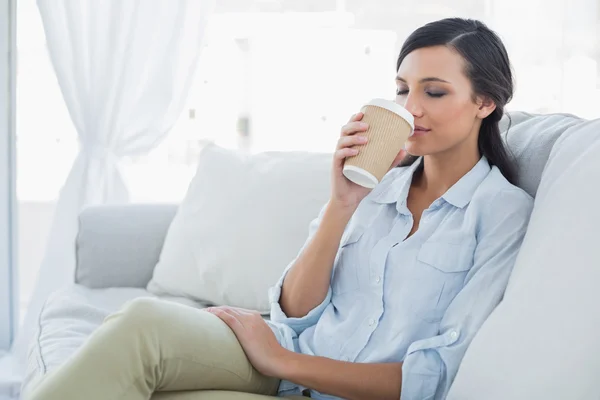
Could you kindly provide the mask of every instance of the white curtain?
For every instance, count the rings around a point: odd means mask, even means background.
[[[75,261],[73,248],[77,229],[77,216],[81,209],[89,205],[128,202],[128,192],[119,170],[119,162],[124,157],[146,154],[164,139],[183,107],[202,46],[208,18],[214,7],[214,0],[38,0],[49,52],[65,102],[77,131],[80,143],[80,151],[60,194],[44,258],[23,327],[12,349],[13,371],[23,371],[26,351],[44,301],[51,292],[73,281]],[[47,129],[53,129],[49,120]]]

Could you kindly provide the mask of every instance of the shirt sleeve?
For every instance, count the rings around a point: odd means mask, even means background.
[[[524,237],[533,205],[532,199],[525,193],[517,189],[514,188],[498,193],[491,204],[491,213],[482,219],[478,232],[473,266],[467,275],[464,286],[450,304],[441,321],[439,335],[414,342],[409,346],[403,365],[401,400],[422,400],[445,399],[467,348],[478,330],[503,297],[511,272]]]
[[[270,314],[271,321],[284,324],[290,327],[298,336],[309,327],[315,325],[326,308],[330,304],[332,294],[331,285],[329,288],[327,294],[322,303],[318,305],[303,317],[299,318],[292,318],[287,316],[283,311],[279,303],[281,295],[281,291],[284,280],[288,272],[301,254],[310,242],[315,234],[321,223],[327,204],[321,210],[317,218],[312,221],[309,226],[309,232],[308,237],[297,256],[285,269],[281,277],[275,285],[269,289],[269,299],[271,307]]]

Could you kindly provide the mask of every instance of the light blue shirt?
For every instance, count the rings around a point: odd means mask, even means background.
[[[323,302],[302,318],[288,318],[278,304],[285,274],[269,292],[271,307],[271,326],[282,346],[295,352],[326,357],[336,360],[363,363],[403,363],[401,400],[428,400],[445,398],[467,347],[484,321],[501,300],[526,230],[533,204],[531,197],[507,181],[496,167],[491,167],[483,156],[478,163],[440,198],[424,211],[417,231],[407,238],[413,224],[413,216],[405,204],[413,174],[420,165],[422,158],[409,167],[393,168],[360,204],[345,229],[334,264],[330,288]],[[288,381],[281,381],[279,396],[298,394],[306,388]],[[308,243],[318,228],[323,212],[310,225]],[[318,399],[337,399],[331,396],[311,390],[311,397]]]

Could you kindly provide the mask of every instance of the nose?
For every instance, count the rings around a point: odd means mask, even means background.
[[[422,116],[423,112],[423,110],[419,101],[414,94],[409,93],[405,98],[404,96],[404,101],[400,100],[399,104],[401,105],[409,111],[414,117],[418,117]]]

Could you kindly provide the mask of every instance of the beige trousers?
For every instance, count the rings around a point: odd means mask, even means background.
[[[279,383],[278,379],[266,377],[253,368],[237,339],[229,327],[216,316],[190,307],[155,299],[144,298],[131,301],[121,311],[109,316],[78,352],[57,369],[46,376],[24,396],[24,400],[254,400],[274,399]]]

